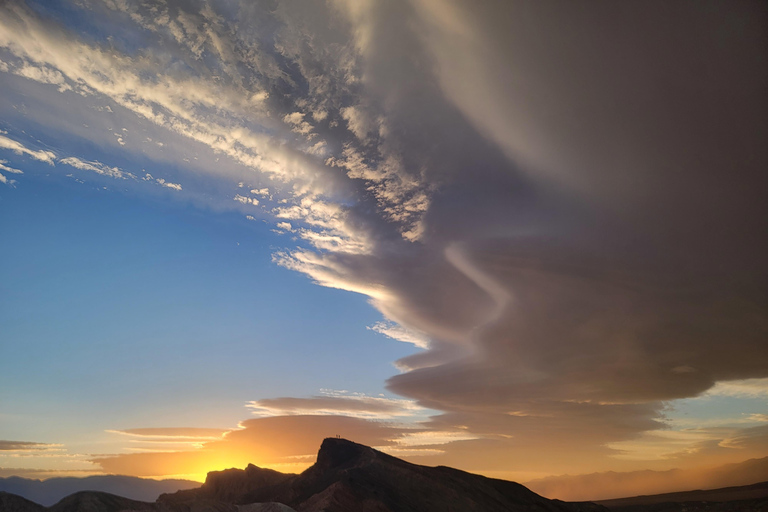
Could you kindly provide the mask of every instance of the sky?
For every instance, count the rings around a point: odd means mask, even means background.
[[[0,12],[0,476],[46,477],[105,473],[204,480],[207,471],[253,464],[296,473],[312,464],[322,438],[339,435],[423,465],[444,465],[521,482],[597,473],[585,499],[611,497],[608,474],[675,470],[692,476],[679,485],[704,485],[701,471],[768,456],[768,266],[768,6],[760,1],[620,2],[409,0],[38,0],[5,0]],[[550,496],[573,497],[569,490],[547,487]],[[660,483],[645,482],[639,491],[657,492]]]

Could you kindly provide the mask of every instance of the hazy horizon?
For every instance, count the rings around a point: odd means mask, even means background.
[[[339,435],[418,464],[443,465],[521,483],[567,475],[679,471],[681,486],[709,481],[701,470],[768,456],[768,109],[768,6],[762,2],[472,2],[460,0],[45,0],[8,0],[0,9],[0,476],[116,474],[202,480],[208,471],[252,464],[295,473],[311,465],[322,438]],[[589,482],[596,494],[615,485],[608,477]],[[670,483],[648,479],[646,494]]]

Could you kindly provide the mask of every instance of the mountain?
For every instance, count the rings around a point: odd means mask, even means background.
[[[598,503],[572,503],[546,499],[517,483],[489,478],[446,467],[429,467],[412,464],[363,445],[342,439],[324,439],[314,465],[299,475],[285,474],[251,465],[246,468],[211,472],[202,486],[161,495],[156,502],[139,501],[104,492],[83,491],[67,496],[52,506],[45,507],[16,495],[0,491],[0,512],[439,512],[755,512],[768,511],[768,482],[748,486],[611,500]],[[761,466],[757,461],[752,467]]]
[[[664,471],[647,470],[627,472],[610,472],[575,475],[554,476],[527,482],[524,484],[537,493],[566,500],[603,500],[633,496],[675,492],[681,489],[712,489],[735,486],[744,486],[768,480],[768,456],[709,468],[683,469],[675,469]]]
[[[28,500],[20,496],[0,491],[0,511],[5,512],[45,512],[47,509],[41,505]]]
[[[713,512],[731,512],[764,511],[768,510],[768,481],[751,485],[705,490],[700,490],[607,500],[599,502],[614,512],[669,512],[683,510],[690,512],[704,511]]]
[[[154,502],[160,494],[199,487],[201,483],[188,480],[163,480],[159,481],[134,477],[115,475],[99,475],[82,478],[68,477],[47,479],[42,481],[17,477],[0,478],[0,490],[20,496],[37,503],[47,506],[51,506],[65,497],[80,491],[99,491],[126,497],[137,501]]]
[[[330,438],[323,441],[315,464],[299,475],[286,475],[252,466],[245,469],[211,473],[202,488],[161,496],[157,504],[179,512],[192,512],[194,503],[207,502],[224,497],[231,503],[273,502],[282,503],[302,512],[493,512],[524,511],[559,512],[608,511],[604,507],[590,503],[567,503],[543,498],[519,484],[484,477],[446,467],[430,467],[415,465],[365,446],[342,439]]]
[[[265,489],[270,489],[295,478],[296,474],[285,474],[273,470],[262,468],[249,464],[245,470],[233,469],[208,473],[206,481],[200,489],[209,499],[228,502],[246,503],[266,500],[258,499]]]
[[[114,512],[123,511],[138,512],[142,511],[153,512],[157,512],[157,507],[154,503],[150,503],[133,500],[107,493],[92,491],[81,491],[66,497],[51,507],[45,509],[49,512]]]

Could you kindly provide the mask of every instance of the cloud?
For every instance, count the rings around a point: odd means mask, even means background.
[[[167,11],[161,15],[145,7],[113,6],[129,15],[125,20],[157,32],[162,38],[169,35],[198,58],[203,50],[214,52],[216,59],[209,61],[220,69],[204,70],[198,62],[190,62],[192,74],[162,73],[167,69],[166,54],[158,55],[149,50],[145,59],[136,59],[81,42],[53,23],[46,22],[19,5],[9,4],[4,9],[3,23],[0,27],[0,47],[4,47],[19,61],[54,70],[75,85],[80,95],[106,98],[150,123],[202,144],[238,163],[256,169],[273,179],[284,182],[304,182],[303,188],[325,193],[336,189],[334,177],[316,162],[307,159],[303,152],[282,144],[277,120],[265,115],[264,101],[270,96],[261,86],[271,87],[270,79],[285,78],[282,71],[259,76],[268,82],[251,81],[253,88],[246,91],[240,83],[238,68],[266,65],[269,55],[237,54],[243,46],[232,40],[229,22],[209,8],[196,13],[183,9]],[[191,56],[179,47],[171,45],[173,59],[179,62]],[[218,74],[222,71],[234,80],[223,85]],[[265,129],[274,132],[277,140],[262,133]],[[202,22],[205,28],[200,34],[195,26]],[[261,125],[255,130],[249,128],[252,124]],[[160,80],[147,79],[156,75]]]
[[[95,475],[104,474],[98,469],[59,469],[27,468],[1,467],[0,470],[0,478],[17,477],[38,480],[44,480],[49,478],[64,477],[85,477]]]
[[[98,174],[119,179],[136,179],[135,175],[131,173],[122,170],[117,167],[112,167],[97,161],[89,161],[83,160],[77,157],[67,157],[59,160],[60,163],[82,170],[92,171]]]
[[[768,378],[755,378],[751,379],[726,381],[719,382],[705,393],[705,396],[710,396],[714,397],[718,396],[733,397],[746,397],[759,398],[768,397]]]
[[[5,164],[9,163],[5,160],[0,160],[0,170],[1,170],[14,174],[23,174],[23,171],[10,167]]]
[[[304,120],[304,114],[297,112],[293,112],[293,113],[285,115],[283,119],[284,122],[292,126],[292,131],[304,135],[308,135],[312,132],[313,128],[311,124]]]
[[[11,139],[0,134],[0,149],[7,149],[19,155],[26,155],[36,160],[44,162],[53,165],[56,156],[52,151],[44,150],[31,150],[19,142]]]
[[[265,399],[249,402],[247,406],[252,409],[255,415],[264,416],[305,415],[333,415],[375,419],[390,419],[398,417],[411,417],[425,410],[409,400],[370,396],[362,394],[355,394],[327,391],[324,395],[310,398],[296,398],[286,397],[271,399]]]
[[[258,199],[245,196],[238,194],[233,198],[233,199],[243,204],[257,206],[259,203]]]
[[[108,430],[107,432],[140,438],[161,439],[204,440],[213,440],[221,438],[228,431],[220,429],[200,428],[193,428],[188,427],[184,428],[139,428],[120,430]]]
[[[0,440],[0,451],[26,452],[35,451],[39,451],[56,450],[62,446],[58,444],[52,444],[33,442],[31,442]]]
[[[48,67],[38,67],[31,65],[28,63],[24,63],[21,67],[14,69],[14,73],[20,76],[43,83],[58,85],[59,92],[63,92],[72,90],[72,88],[61,73]]]
[[[420,348],[427,349],[429,346],[429,340],[424,334],[410,330],[391,322],[378,322],[367,328],[388,337],[394,339],[408,343],[410,343]]]
[[[165,179],[161,178],[157,178],[156,180],[161,186],[179,191],[181,191],[183,187],[179,184],[168,182]]]

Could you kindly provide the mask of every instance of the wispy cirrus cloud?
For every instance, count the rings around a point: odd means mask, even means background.
[[[67,157],[58,161],[63,164],[68,165],[77,169],[91,171],[106,176],[119,179],[125,179],[129,178],[136,179],[136,176],[131,173],[122,170],[117,167],[111,167],[100,162],[96,161],[86,161],[76,157]]]
[[[0,135],[0,149],[7,149],[19,154],[29,156],[36,160],[54,165],[55,162],[69,166],[79,170],[89,171],[107,177],[115,179],[124,179],[138,180],[137,175],[115,166],[111,166],[96,160],[91,161],[74,156],[57,158],[54,152],[46,150],[31,150],[20,142]],[[144,181],[151,180],[163,187],[179,191],[183,190],[180,184],[168,181],[163,178],[154,178],[148,173],[144,176]],[[8,166],[8,160],[0,160],[0,170],[14,174],[24,174],[21,170]],[[0,174],[0,181],[11,185],[16,182]]]
[[[424,334],[408,329],[394,323],[388,322],[378,322],[367,328],[388,337],[400,341],[412,344],[420,348],[426,349],[429,345],[429,340]]]
[[[0,170],[2,170],[9,173],[16,174],[23,174],[23,171],[10,167],[5,164],[9,163],[5,160],[0,160]]]
[[[322,395],[309,398],[300,398],[286,397],[270,399],[264,399],[248,402],[247,407],[251,409],[254,415],[261,416],[306,415],[334,415],[373,419],[391,419],[399,417],[412,417],[423,414],[425,410],[413,401],[400,399],[353,393],[325,390]]]
[[[34,442],[16,441],[0,440],[0,451],[7,452],[21,452],[19,453],[29,452],[50,451],[50,450],[59,451],[62,445],[58,444],[53,444]]]
[[[21,143],[17,141],[7,137],[0,132],[0,149],[6,149],[20,155],[26,155],[36,160],[53,165],[56,157],[54,152],[47,150],[37,150],[29,149]]]

